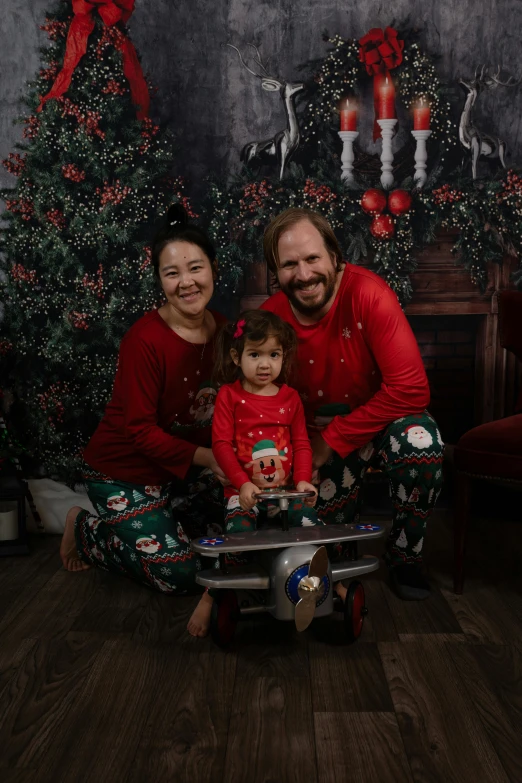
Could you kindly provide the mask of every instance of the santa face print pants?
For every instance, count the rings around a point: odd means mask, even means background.
[[[442,468],[444,446],[435,421],[428,412],[397,419],[379,433],[367,444],[343,459],[336,453],[320,470],[319,496],[316,507],[320,519],[326,524],[354,522],[358,520],[361,497],[361,484],[368,467],[383,469],[388,479],[394,512],[391,532],[386,546],[385,559],[388,565],[422,561],[422,548],[427,521],[439,495],[443,483]]]
[[[89,470],[85,476],[88,495],[98,515],[92,515],[82,509],[75,522],[75,534],[78,553],[83,561],[129,577],[161,592],[181,594],[194,589],[196,572],[201,569],[201,560],[190,548],[189,540],[193,537],[219,534],[222,530],[222,516],[223,500],[222,487],[214,476],[198,469],[189,479],[175,487],[139,485],[117,481]]]

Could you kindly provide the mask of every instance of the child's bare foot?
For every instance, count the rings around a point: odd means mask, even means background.
[[[187,627],[188,632],[193,636],[198,637],[203,637],[207,635],[210,622],[210,616],[213,603],[213,599],[206,591],[202,596],[189,621]]]
[[[340,580],[339,582],[335,583],[334,588],[335,591],[339,597],[340,597],[344,604],[348,590]]]
[[[77,572],[91,568],[91,566],[83,562],[79,557],[75,542],[74,527],[75,520],[79,512],[82,511],[82,507],[76,506],[70,509],[66,518],[65,528],[60,547],[60,554],[64,568],[69,571],[73,572]]]

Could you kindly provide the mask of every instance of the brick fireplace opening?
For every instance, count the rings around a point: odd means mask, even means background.
[[[464,316],[456,315],[440,316],[428,315],[426,316],[409,316],[409,321],[417,340],[429,380],[431,395],[430,411],[438,423],[444,442],[455,444],[463,434],[474,426],[476,414],[475,407],[475,357],[481,317],[477,315]]]

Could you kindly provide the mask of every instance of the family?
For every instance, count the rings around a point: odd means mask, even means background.
[[[60,553],[65,569],[76,572],[96,566],[127,576],[165,593],[183,594],[194,590],[196,572],[202,568],[201,557],[190,549],[190,538],[255,528],[259,512],[275,513],[255,497],[259,489],[288,485],[315,493],[304,504],[296,503],[289,510],[290,525],[300,526],[350,522],[358,518],[363,477],[369,468],[380,468],[388,478],[394,513],[384,555],[393,589],[404,600],[426,599],[431,591],[422,569],[422,550],[426,525],[442,485],[443,441],[428,408],[429,387],[417,343],[395,294],[380,277],[364,268],[345,262],[333,230],[322,214],[292,207],[274,218],[264,232],[264,256],[281,289],[256,310],[245,311],[233,324],[209,307],[219,264],[215,250],[202,228],[190,223],[181,206],[174,205],[153,241],[151,261],[167,302],[138,320],[122,339],[112,397],[103,418],[85,450],[85,482],[96,516],[77,506],[68,512]],[[187,626],[193,636],[204,636],[208,630],[213,597],[205,591]],[[342,599],[347,591],[340,582],[335,589]]]

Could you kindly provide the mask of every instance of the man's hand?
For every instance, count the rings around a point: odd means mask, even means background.
[[[299,492],[313,491],[315,496],[304,499],[304,504],[310,507],[314,507],[317,499],[317,489],[311,483],[304,481],[299,481],[296,486],[296,490]]]
[[[257,499],[254,495],[259,492],[259,488],[251,482],[246,482],[240,487],[239,497],[239,501],[241,508],[245,511],[249,511],[256,505]]]
[[[333,450],[319,434],[318,434],[311,439],[312,453],[312,466],[314,470],[321,468],[333,454]]]

